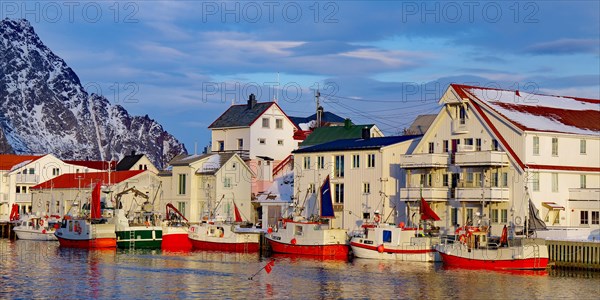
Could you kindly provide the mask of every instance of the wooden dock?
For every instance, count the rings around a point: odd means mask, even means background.
[[[16,235],[14,231],[12,229],[14,226],[15,225],[11,223],[6,221],[2,221],[4,222],[0,222],[0,238],[8,238],[13,240],[16,239]]]
[[[548,247],[550,261],[556,268],[565,269],[593,270],[600,271],[600,242],[568,241],[546,240],[546,244]]]

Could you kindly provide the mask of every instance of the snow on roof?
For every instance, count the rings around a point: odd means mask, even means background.
[[[514,91],[458,85],[452,85],[456,89],[460,89],[470,94],[481,101],[492,109],[506,118],[522,130],[554,132],[589,135],[597,135],[600,131],[600,100],[561,96],[544,95],[529,93],[522,91]]]
[[[292,202],[294,192],[293,188],[294,178],[294,172],[290,171],[274,179],[274,181],[271,185],[265,192],[260,194],[257,196],[258,202]]]
[[[220,162],[221,156],[222,155],[216,154],[210,156],[203,162],[201,167],[195,172],[197,173],[201,173],[216,172],[221,166],[221,160]]]

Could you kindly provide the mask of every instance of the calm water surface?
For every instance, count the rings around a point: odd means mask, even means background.
[[[208,299],[333,299],[340,298],[405,299],[590,299],[600,299],[600,273],[552,271],[548,272],[499,272],[446,269],[440,264],[379,261],[359,259],[350,261],[320,260],[303,257],[274,255],[268,258],[261,257],[257,254],[230,254],[209,252],[169,253],[158,251],[124,251],[120,250],[94,251],[58,248],[58,242],[14,241],[0,239],[0,298],[49,298],[62,299],[85,298],[99,298]],[[251,276],[263,267],[272,258],[276,263],[269,275],[263,270],[249,280]]]

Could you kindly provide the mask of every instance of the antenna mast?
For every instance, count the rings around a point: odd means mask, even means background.
[[[322,118],[320,111],[320,92],[318,88],[317,89],[315,93],[316,103],[316,127],[321,127],[321,116]]]

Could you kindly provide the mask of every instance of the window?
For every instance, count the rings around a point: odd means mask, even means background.
[[[303,168],[306,169],[310,169],[311,162],[310,161],[310,156],[309,158],[308,156],[303,158]]]
[[[471,208],[467,208],[466,212],[467,218],[467,223],[470,223],[472,225],[473,220],[473,216],[474,210]]]
[[[466,111],[464,107],[460,107],[459,116],[460,120],[460,124],[463,125],[467,124],[466,123]]]
[[[334,187],[334,193],[335,191],[334,197],[334,201],[337,205],[338,204],[344,203],[344,185],[343,183],[341,184],[335,184]]]
[[[600,211],[592,211],[591,214],[591,223],[592,225],[596,225],[600,224]]]
[[[466,147],[465,147],[466,149],[465,150],[469,151],[473,150],[473,138],[465,138],[464,141],[464,143]]]
[[[471,172],[467,172],[466,175],[466,181],[467,183],[472,185],[472,184],[474,181],[474,174]]]
[[[477,187],[481,187],[483,183],[482,180],[482,173],[476,172],[478,173],[474,173],[475,177],[474,185]]]
[[[580,154],[585,154],[587,153],[586,144],[586,140],[582,140],[584,139],[580,140]]]
[[[224,151],[224,141],[218,141],[217,143],[218,147],[218,151]]]
[[[310,183],[308,187],[308,193],[315,193],[316,189],[315,190],[315,185],[314,183]]]
[[[237,140],[238,150],[242,150],[244,145],[243,140],[244,139],[239,139]]]
[[[259,140],[259,144],[264,145],[266,144],[266,139],[264,138],[260,138]]]
[[[283,129],[283,119],[276,119],[276,129]]]
[[[558,138],[552,138],[552,156],[558,156]]]
[[[33,168],[29,168],[29,174],[35,174],[35,169]]]
[[[481,146],[482,146],[481,142],[481,138],[477,138],[475,141],[475,145],[476,149],[474,150],[479,151],[483,150],[482,149]]]
[[[284,144],[284,140],[280,139],[278,141],[278,145],[281,146],[285,145]]]
[[[55,206],[55,213],[61,215],[62,213],[60,211],[60,201],[56,201]]]
[[[497,209],[492,209],[491,212],[491,222],[494,223],[498,223],[499,219],[499,210]]]
[[[508,174],[507,172],[503,172],[502,175],[502,179],[501,186],[503,187],[507,187],[508,185]]]
[[[178,179],[178,194],[181,195],[185,195],[186,193],[186,174],[179,174]]]
[[[451,222],[454,226],[458,226],[458,208],[452,208],[451,211]]]
[[[447,187],[449,186],[448,182],[449,176],[448,174],[443,174],[442,185],[442,186]]]
[[[581,211],[580,214],[580,224],[584,225],[589,223],[588,216],[588,211]]]
[[[53,168],[52,170],[52,174],[53,176],[57,176],[60,175],[60,169],[58,168]]]
[[[532,174],[532,187],[533,191],[540,191],[540,183],[539,174],[540,173],[536,172]]]
[[[497,140],[495,139],[493,139],[492,142],[492,149],[490,150],[495,151],[499,151],[499,144]]]
[[[368,168],[372,168],[375,167],[375,154],[368,154],[367,157],[367,166]]]
[[[448,153],[449,151],[449,141],[447,140],[443,140],[443,153]]]
[[[500,212],[500,222],[503,223],[507,223],[508,221],[508,210],[506,209],[501,209]]]
[[[370,183],[368,182],[364,182],[363,185],[363,194],[370,194]]]
[[[178,203],[177,207],[180,213],[185,216],[186,214],[186,203],[184,202],[178,202]]]
[[[324,169],[324,156],[317,156],[317,168],[320,169]]]
[[[585,189],[587,185],[586,184],[586,175],[582,174],[580,176],[580,188]]]
[[[552,173],[552,192],[558,192],[559,190],[558,183],[559,185],[558,173]]]
[[[337,155],[339,156],[335,156],[334,162],[335,160],[334,173],[334,177],[344,177],[344,156],[342,155]]]
[[[224,188],[231,188],[231,178],[229,177],[224,177],[223,180],[223,184]]]
[[[358,154],[356,154],[352,156],[352,168],[360,168],[360,155]]]
[[[269,118],[262,118],[262,126],[263,128],[267,128],[271,127],[269,125]]]
[[[388,230],[383,230],[382,239],[384,243],[391,243],[392,241],[392,231]]]
[[[428,147],[429,145],[428,150],[429,152],[427,153],[434,153],[434,144],[433,142],[429,142]]]
[[[538,136],[534,136],[533,139],[533,155],[538,155],[540,154],[539,150],[539,138]]]

